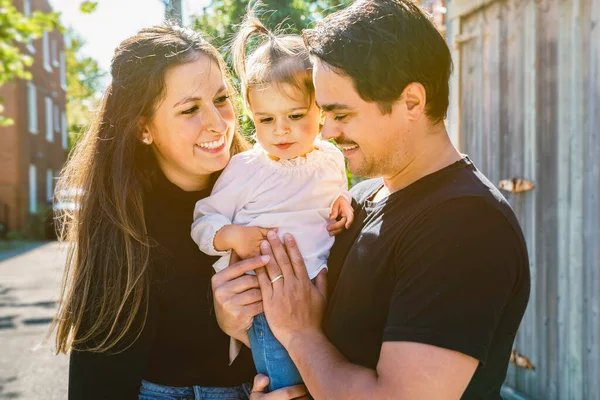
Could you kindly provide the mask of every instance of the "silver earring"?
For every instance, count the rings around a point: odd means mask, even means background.
[[[146,137],[142,140],[144,144],[149,145],[151,144],[150,139],[147,137]]]

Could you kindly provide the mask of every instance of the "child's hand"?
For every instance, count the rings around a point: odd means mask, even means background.
[[[277,231],[277,228],[273,229],[251,226],[236,226],[233,235],[231,244],[232,244],[231,249],[237,253],[237,255],[243,259],[260,256],[261,255],[260,248],[260,243],[266,239],[267,232],[271,230]]]
[[[330,220],[335,221],[340,217],[339,221],[331,224],[326,228],[329,232],[330,236],[334,236],[339,234],[345,229],[349,229],[353,221],[354,217],[354,212],[352,207],[350,203],[344,198],[341,196],[337,198],[332,207],[332,210],[330,216]]]
[[[271,230],[277,231],[277,228],[264,228],[252,226],[226,225],[217,232],[214,239],[214,245],[216,250],[220,251],[233,250],[241,259],[245,259],[262,255],[260,254],[260,243],[266,239],[267,232]]]

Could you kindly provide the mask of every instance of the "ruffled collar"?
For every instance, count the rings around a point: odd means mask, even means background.
[[[264,162],[273,167],[283,169],[294,169],[305,166],[311,166],[324,160],[328,160],[328,157],[322,149],[322,140],[317,139],[314,143],[315,149],[303,156],[299,156],[292,159],[280,159],[276,161],[269,157],[269,156],[265,149],[257,142],[254,146],[254,150]]]

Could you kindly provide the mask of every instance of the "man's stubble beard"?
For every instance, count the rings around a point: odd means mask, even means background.
[[[377,163],[375,159],[371,159],[363,155],[363,159],[354,171],[350,167],[349,169],[352,174],[360,177],[367,178],[376,178],[382,176],[380,173],[380,168],[381,166]],[[349,167],[352,165],[349,163]]]

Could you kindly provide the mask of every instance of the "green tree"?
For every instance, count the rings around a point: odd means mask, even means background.
[[[102,89],[102,79],[106,73],[100,69],[97,62],[92,58],[83,54],[81,51],[86,42],[71,29],[67,34],[66,65],[67,89],[66,98],[67,96],[67,121],[69,136],[69,147],[71,148],[78,140],[82,132],[89,124],[92,114],[91,110],[95,104],[97,93]]]
[[[12,3],[12,0],[0,0],[0,86],[17,78],[29,80],[32,74],[26,69],[33,64],[33,59],[28,55],[22,53],[20,48],[32,40],[41,36],[44,31],[51,31],[55,29],[60,29],[58,14],[53,12],[46,14],[36,10],[31,16],[26,16],[19,12]],[[1,115],[3,111],[2,102],[0,98],[0,126],[12,124],[12,120]]]
[[[290,33],[298,33],[303,29],[311,26],[315,21],[332,12],[351,3],[353,0],[321,0],[315,1],[293,0],[262,0],[265,25],[271,29],[279,27]],[[237,27],[241,22],[245,13],[249,0],[212,0],[201,15],[197,15],[192,18],[192,26],[210,36],[215,46],[220,47],[226,46],[230,41]]]

